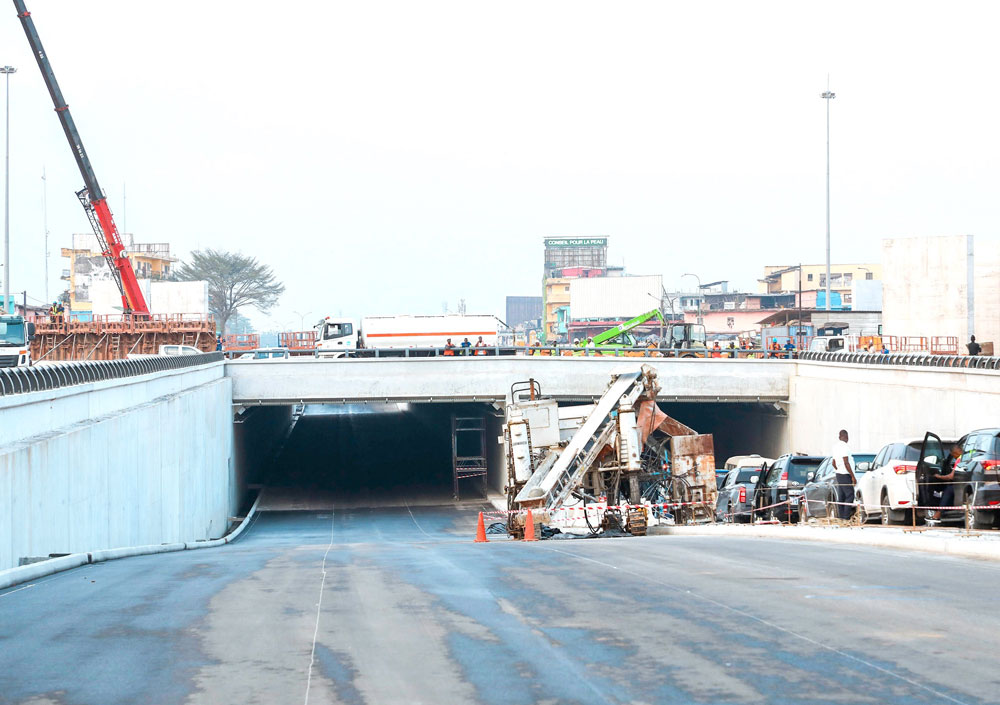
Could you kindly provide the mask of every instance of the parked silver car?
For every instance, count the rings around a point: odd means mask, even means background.
[[[753,505],[753,489],[763,468],[752,466],[742,466],[728,472],[724,485],[719,489],[715,513],[717,521],[747,523],[751,521],[751,512]]]

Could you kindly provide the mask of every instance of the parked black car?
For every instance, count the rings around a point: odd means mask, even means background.
[[[978,430],[968,434],[956,442],[962,452],[955,465],[954,489],[954,505],[970,505],[974,507],[996,507],[996,509],[970,509],[970,523],[974,529],[987,529],[996,526],[1000,504],[1000,428]],[[941,473],[942,464],[950,448],[935,434],[927,432],[917,465],[918,501],[920,506],[936,506],[941,500],[941,490],[936,488],[931,475]],[[964,521],[965,512],[961,510],[944,510],[941,518],[945,521]],[[928,518],[934,510],[923,510],[924,518]]]
[[[810,471],[814,472],[824,459],[820,456],[808,456],[800,454],[787,454],[781,456],[772,463],[765,474],[760,477],[754,489],[753,502],[755,518],[775,519],[781,521],[796,521],[798,517],[798,502]],[[788,504],[778,504],[788,500]]]

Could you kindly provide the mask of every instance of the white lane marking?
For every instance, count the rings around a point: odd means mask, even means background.
[[[1,598],[8,596],[14,593],[34,587],[35,587],[35,584],[30,584],[25,586],[15,589],[0,595],[0,599]]]
[[[324,591],[327,574],[326,565],[328,555],[333,546],[334,538],[334,513],[331,507],[330,521],[331,519],[330,541],[324,554],[321,568],[322,572],[322,576],[313,635],[311,649],[310,661],[307,674],[307,681],[304,701],[305,705],[308,705],[311,685],[311,679],[315,657],[315,653]]]
[[[420,531],[423,534],[429,538],[435,538],[426,533],[416,520],[408,504],[404,501],[404,506],[406,507],[411,519]]]
[[[683,593],[757,622],[763,625],[827,650],[838,655],[900,680],[958,705],[970,705],[964,701],[957,699],[888,669],[784,627],[745,611],[734,607],[701,594],[684,589],[666,582],[654,579],[646,575],[638,573],[597,560],[559,549],[543,547],[547,550],[564,554],[578,559],[596,563],[662,586],[679,593]]]

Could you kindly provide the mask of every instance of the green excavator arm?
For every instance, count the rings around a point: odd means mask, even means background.
[[[596,345],[602,345],[622,336],[637,327],[653,319],[657,319],[664,323],[664,318],[658,309],[654,309],[638,316],[624,323],[604,331],[593,337],[593,343]]]

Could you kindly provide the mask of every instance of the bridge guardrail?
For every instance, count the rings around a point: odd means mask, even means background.
[[[498,356],[561,357],[608,357],[725,358],[737,357],[741,359],[752,356],[758,359],[773,357],[787,358],[787,351],[776,352],[762,349],[738,349],[687,348],[681,349],[649,347],[628,347],[616,348],[600,346],[593,348],[551,346],[498,346],[462,348],[457,346],[451,349],[428,347],[355,349],[341,351],[329,350],[314,356],[326,359],[400,358],[423,357],[494,357]]]
[[[0,368],[0,396],[5,396],[59,388],[105,380],[123,378],[163,371],[192,367],[224,360],[222,352],[213,352],[196,355],[172,356],[152,356],[128,359],[62,362],[57,364],[34,365],[29,367]]]
[[[988,356],[932,355],[927,353],[905,352],[883,354],[879,353],[853,352],[803,352],[798,355],[798,360],[850,363],[854,364],[919,366],[970,369],[1000,370],[1000,357]]]

